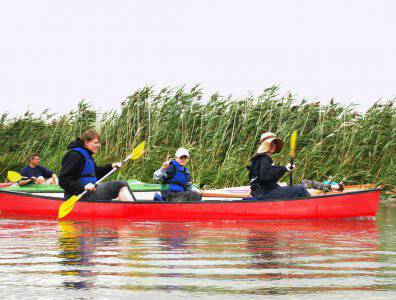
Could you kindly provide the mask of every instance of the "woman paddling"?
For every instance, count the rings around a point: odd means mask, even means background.
[[[250,166],[248,166],[251,189],[251,194],[253,198],[258,200],[291,198],[302,197],[306,197],[310,195],[305,187],[299,184],[297,185],[283,187],[279,186],[277,182],[286,172],[290,172],[296,167],[289,164],[285,166],[275,166],[270,155],[280,152],[283,146],[283,140],[276,138],[275,134],[268,132],[262,135],[260,141],[261,143],[256,154],[252,157]]]
[[[81,199],[87,201],[110,201],[116,198],[122,201],[135,201],[127,181],[116,180],[103,183],[95,187],[96,181],[115,168],[121,168],[121,163],[115,163],[102,166],[97,166],[92,157],[93,154],[96,154],[100,147],[100,138],[99,134],[91,130],[86,130],[82,136],[69,144],[67,148],[69,150],[65,155],[62,161],[62,167],[59,176],[59,185],[64,189],[65,198],[67,199],[74,195],[77,195],[86,190],[90,191]]]

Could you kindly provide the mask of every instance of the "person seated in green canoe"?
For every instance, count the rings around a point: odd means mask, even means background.
[[[283,177],[286,172],[290,172],[296,167],[290,165],[290,163],[284,166],[276,166],[273,162],[271,155],[280,152],[283,146],[283,141],[279,139],[271,132],[267,132],[261,135],[260,143],[261,143],[255,155],[251,159],[251,163],[248,167],[252,198],[248,199],[259,200],[279,199],[290,198],[306,197],[310,195],[306,188],[300,184],[281,187],[277,182]]]
[[[55,173],[40,164],[40,158],[38,153],[34,153],[29,156],[29,164],[20,170],[20,174],[24,177],[28,177],[28,179],[25,179],[18,182],[19,186],[22,186],[28,184],[32,184],[32,183],[41,185],[48,184],[58,184],[58,179]]]
[[[119,162],[102,166],[97,166],[92,156],[97,153],[100,147],[100,136],[97,132],[90,130],[86,130],[81,137],[70,143],[67,147],[68,151],[64,156],[62,162],[62,167],[59,176],[59,184],[64,190],[65,200],[74,195],[79,195],[85,190],[90,191],[82,197],[82,201],[110,201],[117,198],[121,201],[134,201],[135,199],[127,181],[116,180],[103,183],[97,186],[94,185],[98,180],[112,170],[112,168],[119,168],[123,165]]]
[[[175,158],[171,160],[167,159],[163,164],[161,168],[154,172],[154,179],[162,182],[161,195],[160,197],[158,193],[154,199],[156,201],[170,201],[174,202],[193,201],[202,201],[202,192],[191,184],[191,174],[186,166],[190,157],[188,150],[184,148],[179,148],[175,154]]]

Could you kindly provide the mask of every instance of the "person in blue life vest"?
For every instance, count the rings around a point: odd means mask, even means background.
[[[171,160],[166,159],[161,168],[154,172],[154,179],[158,181],[162,182],[161,196],[162,200],[175,202],[192,201],[202,201],[202,192],[191,184],[191,174],[186,166],[190,157],[188,150],[184,148],[179,148],[175,154],[175,158]]]
[[[19,173],[24,177],[28,177],[28,179],[23,179],[17,183],[21,186],[28,184],[37,184],[41,185],[48,184],[58,184],[58,179],[55,173],[41,165],[40,164],[40,158],[38,153],[34,153],[29,156],[29,164],[22,169]]]
[[[127,181],[116,180],[102,183],[96,187],[95,184],[98,180],[114,168],[121,168],[121,162],[97,166],[92,156],[97,153],[100,147],[100,136],[97,132],[90,130],[86,130],[81,137],[70,143],[67,147],[68,151],[64,156],[62,162],[62,167],[59,176],[59,184],[64,190],[65,200],[74,195],[78,195],[86,190],[89,192],[83,196],[82,201],[110,201],[116,198],[121,201],[135,201],[134,196],[128,185]]]
[[[276,166],[273,162],[271,156],[276,153],[280,152],[283,146],[283,141],[279,139],[271,132],[267,132],[262,134],[257,152],[251,159],[251,163],[248,167],[251,190],[251,194],[253,198],[259,200],[282,199],[289,198],[306,197],[310,195],[306,188],[300,184],[282,187],[277,183],[287,172],[291,172],[296,167],[290,165],[290,163],[284,166]]]

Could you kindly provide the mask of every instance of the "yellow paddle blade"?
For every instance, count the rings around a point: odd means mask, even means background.
[[[145,143],[143,140],[143,142],[138,145],[138,146],[134,148],[130,156],[130,159],[135,160],[139,159],[143,154],[144,152]]]
[[[7,177],[9,181],[13,182],[17,182],[21,180],[22,178],[22,176],[17,172],[12,171],[8,171],[7,173]]]
[[[294,158],[295,154],[296,144],[297,136],[297,132],[298,131],[294,130],[291,137],[290,144],[290,157],[293,158]]]
[[[69,221],[59,221],[59,232],[61,237],[64,238],[73,238],[77,237],[78,232],[76,228],[74,227],[73,222]]]
[[[70,213],[73,209],[76,202],[81,199],[82,196],[80,195],[76,196],[73,196],[69,198],[69,199],[65,201],[60,205],[58,214],[58,218],[61,219]]]

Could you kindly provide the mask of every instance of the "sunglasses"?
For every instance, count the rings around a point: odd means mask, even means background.
[[[184,155],[179,157],[181,159],[188,159],[188,156]]]

